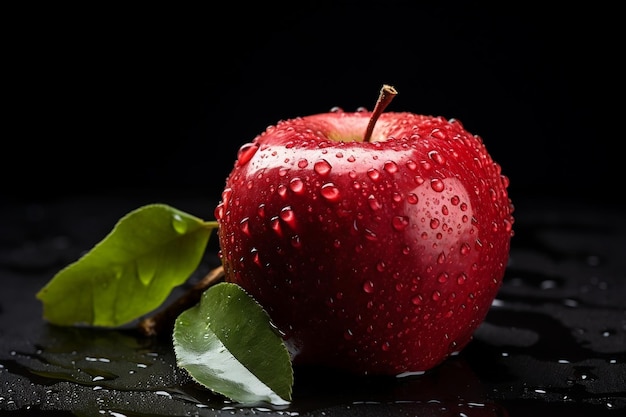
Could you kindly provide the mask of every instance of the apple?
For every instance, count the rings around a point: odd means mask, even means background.
[[[392,86],[384,85],[374,111],[346,112],[340,109],[278,122],[241,147],[215,211],[225,281],[238,284],[264,307],[289,349],[293,363],[328,366],[359,374],[380,375],[403,375],[426,372],[465,347],[486,315],[502,283],[513,235],[514,209],[508,194],[509,180],[489,154],[481,138],[468,132],[458,120],[401,112],[383,112],[397,92]]]

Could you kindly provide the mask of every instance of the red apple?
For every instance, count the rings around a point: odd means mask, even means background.
[[[501,285],[509,254],[514,212],[507,190],[509,181],[487,151],[481,138],[467,132],[459,121],[404,112],[382,112],[396,90],[385,85],[375,111],[346,112],[339,110],[281,121],[242,146],[215,212],[222,260],[227,281],[240,285],[265,308],[289,347],[294,364],[315,364],[335,367],[361,374],[395,375],[429,370],[463,348],[484,318]]]

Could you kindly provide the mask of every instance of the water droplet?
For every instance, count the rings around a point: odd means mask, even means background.
[[[445,186],[442,180],[437,178],[432,178],[430,184],[432,189],[437,192],[441,192],[444,190]]]
[[[460,199],[459,196],[455,195],[453,196],[452,196],[450,200],[452,205],[455,206],[456,206],[460,203]]]
[[[379,261],[376,267],[377,271],[379,272],[383,272],[385,270],[386,266],[385,262],[383,261]]]
[[[289,185],[290,190],[296,194],[300,195],[303,194],[304,190],[304,183],[300,178],[296,177],[295,177],[290,180]]]
[[[366,228],[367,229],[364,229],[365,238],[370,241],[376,241],[378,238],[375,232],[371,230]]]
[[[417,204],[419,200],[417,195],[415,193],[411,193],[407,195],[407,201],[408,203],[413,205]]]
[[[373,168],[370,168],[367,172],[368,177],[374,181],[378,181],[380,178],[380,173],[377,169]]]
[[[409,223],[409,217],[407,216],[394,216],[392,220],[392,226],[395,230],[400,231],[404,230],[408,225]]]
[[[373,282],[368,280],[364,282],[362,287],[364,292],[369,293],[371,293],[370,294],[374,292],[374,286]]]
[[[250,218],[246,217],[240,221],[240,229],[245,235],[250,236],[249,223],[249,219]]]
[[[325,183],[321,188],[321,194],[325,199],[329,201],[334,202],[338,201],[340,197],[340,193],[338,188],[332,183]]]
[[[278,235],[281,236],[283,235],[282,230],[280,223],[280,220],[278,216],[275,216],[270,219],[270,225],[271,229]]]
[[[296,220],[295,215],[291,207],[287,206],[282,209],[281,208],[280,217],[290,228],[295,229],[296,224]]]
[[[434,150],[428,153],[429,158],[433,161],[439,164],[444,164],[446,161],[446,159],[438,152]]]
[[[291,239],[291,245],[295,248],[299,248],[302,246],[300,237],[298,235],[294,235]]]
[[[378,201],[374,195],[369,195],[368,197],[368,201],[369,205],[372,210],[379,210],[382,206],[382,204]]]
[[[440,299],[441,295],[442,294],[438,291],[436,290],[432,293],[431,298],[434,301],[438,301]]]
[[[297,163],[298,168],[303,169],[307,167],[308,165],[308,161],[305,159],[300,159]]]
[[[321,159],[321,160],[316,161],[314,165],[314,171],[318,174],[322,176],[325,176],[329,174],[332,168],[331,164],[327,161],[325,159]]]
[[[439,264],[441,264],[445,263],[446,259],[445,253],[443,252],[442,252],[438,255],[437,259],[437,263]]]
[[[464,273],[460,273],[457,277],[456,282],[457,280],[457,284],[461,285],[465,283],[467,279],[467,275]]]
[[[407,168],[412,171],[413,171],[417,168],[417,164],[412,160],[408,160],[406,163]]]
[[[434,218],[430,220],[430,225],[431,229],[435,229],[439,227],[440,223],[440,221],[436,218]]]
[[[443,283],[447,282],[448,278],[448,273],[444,272],[442,272],[438,277],[437,279],[439,283]]]
[[[258,251],[255,247],[250,250],[250,254],[251,252],[253,262],[258,266],[262,266],[260,260],[259,256]]]
[[[178,234],[185,234],[188,228],[187,222],[183,219],[181,215],[180,215],[176,213],[172,215],[172,226],[174,229]]]
[[[261,203],[258,207],[257,209],[257,213],[261,218],[265,218],[266,213],[265,212],[265,204]]]
[[[259,149],[257,144],[251,143],[247,143],[242,145],[238,151],[237,158],[237,165],[242,166],[246,164],[250,161],[257,151]]]
[[[446,134],[441,129],[437,128],[433,129],[430,135],[434,138],[439,139],[444,139],[446,138]]]
[[[347,329],[344,333],[344,339],[349,341],[353,339],[353,334],[351,330],[349,329]]]
[[[218,220],[223,220],[225,212],[224,207],[224,205],[221,201],[216,207],[214,211],[214,215],[217,221]]]
[[[413,297],[412,296],[411,303],[415,305],[421,305],[423,301],[423,297],[421,295],[417,295]]]
[[[398,167],[396,163],[393,161],[386,161],[383,166],[383,169],[390,174],[394,174],[398,171]]]
[[[287,187],[283,184],[279,184],[277,188],[277,193],[283,198],[285,198],[287,195]]]
[[[147,257],[143,256],[145,257],[138,258],[136,262],[136,268],[137,276],[142,284],[145,286],[148,286],[156,275],[159,263],[159,259],[154,257]]]

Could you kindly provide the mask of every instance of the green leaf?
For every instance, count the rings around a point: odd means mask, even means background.
[[[198,266],[204,253],[212,230],[217,227],[217,222],[207,222],[164,204],[153,204],[139,208],[120,219],[108,236],[82,257],[56,274],[36,295],[43,303],[44,318],[56,325],[87,325],[107,327],[116,327],[130,322],[160,306],[175,287],[185,282]]]
[[[176,321],[173,335],[175,352],[178,366],[186,370],[196,381],[215,392],[222,394],[234,401],[245,404],[266,402],[276,405],[290,404],[293,384],[293,371],[289,354],[281,338],[272,326],[268,315],[259,304],[240,287],[235,284],[223,282],[215,285],[204,292],[200,304],[182,313]]]

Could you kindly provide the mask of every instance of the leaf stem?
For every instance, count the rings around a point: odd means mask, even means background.
[[[363,142],[370,142],[371,137],[376,123],[378,119],[385,109],[397,94],[396,89],[392,86],[384,84],[381,89],[379,96],[365,132],[364,138]]]
[[[173,329],[176,318],[184,311],[194,306],[199,302],[204,291],[213,285],[224,280],[224,271],[221,265],[213,269],[202,279],[196,283],[193,287],[183,294],[164,309],[149,317],[142,319],[138,324],[138,330],[145,336],[157,336],[166,332],[170,336]]]

